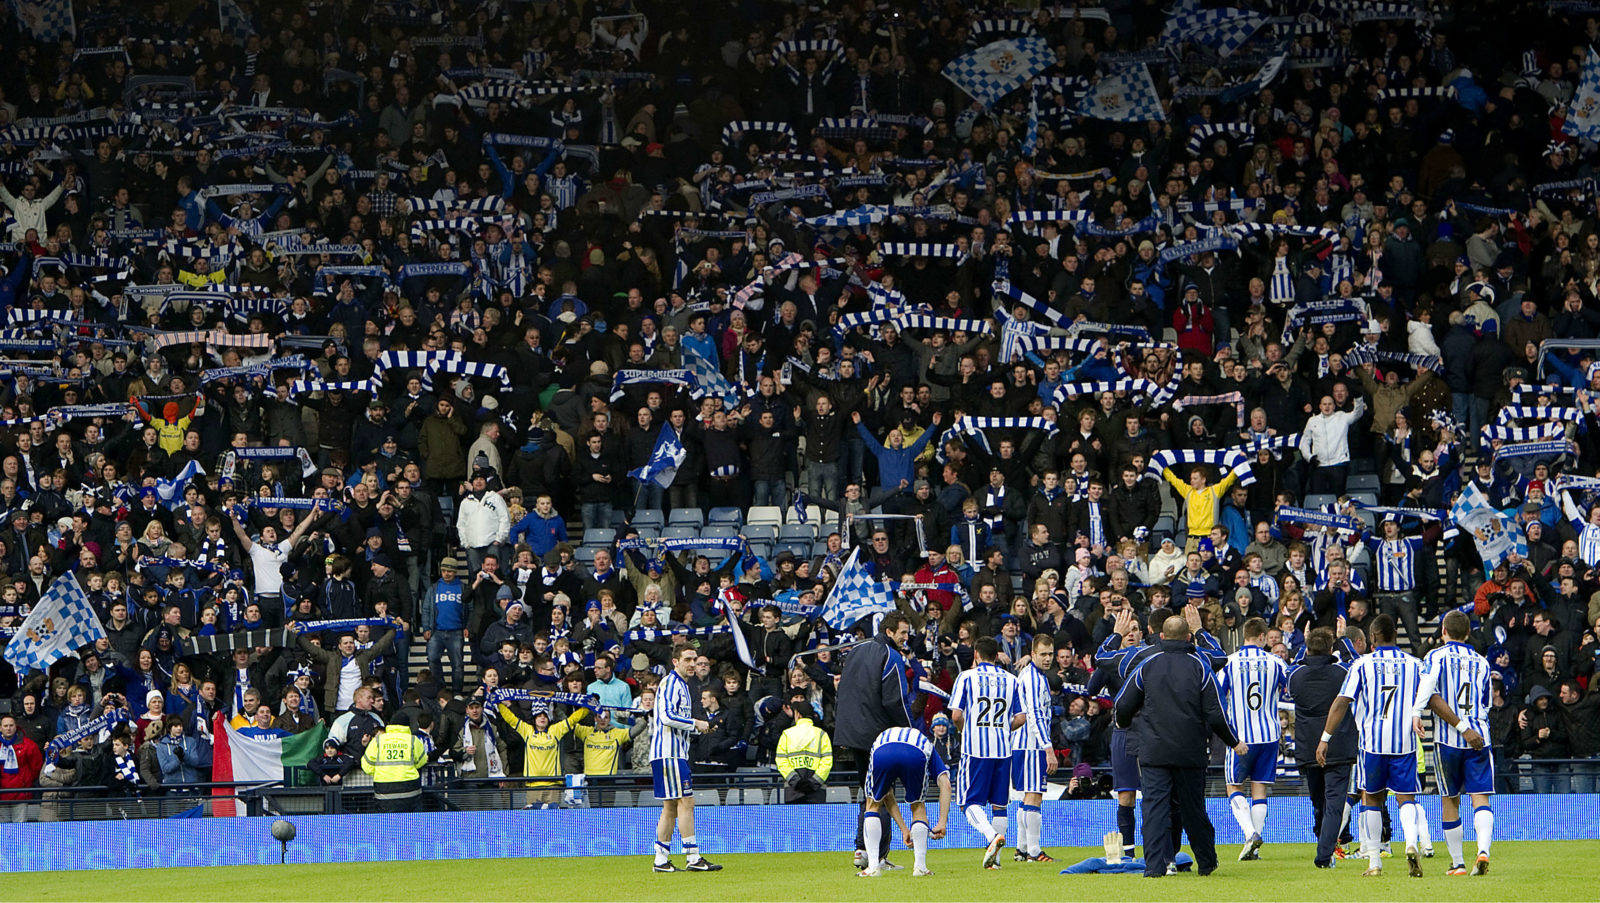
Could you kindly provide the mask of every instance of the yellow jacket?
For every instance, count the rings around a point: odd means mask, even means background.
[[[811,769],[819,780],[824,781],[828,779],[833,763],[833,749],[830,737],[809,719],[802,717],[781,734],[776,753],[776,763],[782,777],[786,780],[797,768]]]
[[[538,732],[532,724],[521,720],[509,706],[503,703],[497,707],[502,720],[522,737],[526,744],[523,775],[544,776],[566,775],[562,764],[559,743],[587,711],[579,709],[566,719],[552,722],[546,731]],[[552,787],[560,785],[553,781],[529,782],[528,787]]]
[[[1232,485],[1236,478],[1231,472],[1217,484],[1198,490],[1176,477],[1169,468],[1163,468],[1162,474],[1184,500],[1187,514],[1187,532],[1190,537],[1207,537],[1216,521],[1216,514],[1219,501]]]
[[[408,797],[420,793],[420,769],[427,761],[427,747],[421,738],[412,734],[409,726],[389,724],[383,732],[370,741],[363,754],[361,762],[363,771],[372,776],[376,795],[378,799]]]
[[[628,728],[615,727],[604,731],[586,724],[576,724],[571,730],[584,745],[584,774],[589,775],[612,775],[617,774],[621,748],[630,742],[632,734]],[[581,710],[577,715],[587,714],[587,710]]]

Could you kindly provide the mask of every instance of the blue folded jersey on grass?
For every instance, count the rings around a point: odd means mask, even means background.
[[[1113,863],[1102,857],[1097,857],[1084,860],[1061,870],[1060,874],[1114,874],[1143,873],[1145,869],[1144,858],[1126,859]],[[1188,854],[1180,852],[1175,857],[1175,862],[1180,872],[1192,868],[1193,860]]]

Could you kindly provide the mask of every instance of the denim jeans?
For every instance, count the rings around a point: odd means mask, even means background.
[[[468,574],[475,574],[481,567],[485,557],[493,554],[503,566],[507,561],[500,544],[491,544],[483,547],[469,547],[464,550],[467,561]]]
[[[634,510],[662,510],[664,491],[662,487],[653,480],[642,482],[634,480],[635,496]]]
[[[585,529],[604,528],[610,528],[612,523],[613,507],[609,502],[586,502],[581,504],[581,519]]]
[[[782,508],[786,503],[787,490],[785,482],[781,479],[774,480],[754,480],[753,485],[753,491],[752,506],[774,506]]]
[[[1451,398],[1453,418],[1464,427],[1470,425],[1474,396],[1470,393],[1459,393],[1453,392]],[[1462,441],[1463,437],[1458,436],[1457,440]]]
[[[465,667],[463,630],[434,630],[432,636],[427,642],[427,657],[436,686],[444,687],[444,677],[442,667],[443,658],[447,653],[452,663],[452,682],[453,692],[460,694],[464,692]]]
[[[814,498],[820,497],[832,500],[839,498],[838,481],[839,466],[837,462],[808,462],[806,466],[806,492]]]

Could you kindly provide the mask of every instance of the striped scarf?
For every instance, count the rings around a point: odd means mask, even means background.
[[[1236,449],[1208,450],[1184,449],[1168,449],[1154,452],[1147,466],[1147,472],[1160,479],[1165,469],[1175,467],[1179,464],[1207,464],[1232,474],[1242,485],[1252,485],[1255,481],[1249,457]]]
[[[1577,455],[1577,446],[1569,440],[1560,440],[1538,441],[1503,445],[1495,449],[1493,457],[1496,462],[1509,458],[1530,457],[1538,458],[1557,457],[1570,454]]]
[[[456,357],[448,357],[432,360],[426,366],[422,380],[424,390],[432,391],[435,374],[441,372],[454,373],[467,378],[476,378],[497,379],[504,390],[511,391],[512,383],[508,372],[503,366],[488,363],[469,361]]]
[[[1239,391],[1212,395],[1190,395],[1175,399],[1172,404],[1173,408],[1180,411],[1187,407],[1230,404],[1235,406],[1237,414],[1237,426],[1243,427],[1245,420],[1245,405],[1243,397]]]
[[[1531,419],[1550,421],[1567,421],[1580,424],[1585,413],[1575,408],[1534,405],[1510,405],[1500,409],[1496,422],[1502,425],[1514,420]]]
[[[1273,269],[1269,285],[1269,298],[1274,304],[1285,305],[1291,304],[1295,300],[1294,277],[1289,267],[1287,257],[1276,257],[1273,262]]]

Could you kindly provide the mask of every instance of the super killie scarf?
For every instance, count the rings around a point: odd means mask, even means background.
[[[643,369],[619,369],[614,376],[611,401],[616,402],[624,396],[625,386],[641,384],[671,384],[686,388],[692,385],[691,375],[688,369],[649,370]]]
[[[1279,506],[1275,512],[1275,520],[1280,523],[1297,523],[1316,526],[1331,527],[1358,533],[1364,527],[1359,519],[1325,511],[1289,506]]]
[[[71,730],[60,734],[46,744],[43,755],[47,761],[55,761],[62,752],[74,746],[85,737],[97,735],[101,730],[106,730],[115,725],[132,720],[126,710],[116,709]]]
[[[593,710],[607,710],[643,713],[648,710],[638,708],[602,705],[597,695],[553,691],[547,692],[513,688],[502,688],[489,691],[486,697],[487,705],[498,705],[503,703],[518,702],[529,704],[534,713],[548,712],[551,705],[564,705],[574,708],[587,708]]]

